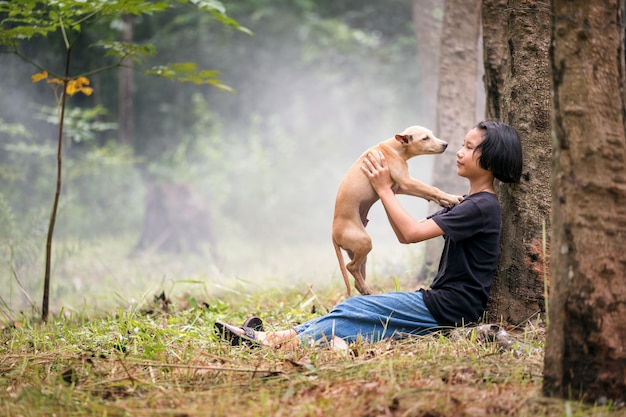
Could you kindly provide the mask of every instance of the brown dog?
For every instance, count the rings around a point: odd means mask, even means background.
[[[384,154],[394,183],[394,189],[399,193],[411,195],[435,202],[444,207],[449,207],[459,203],[463,197],[444,193],[436,187],[430,186],[410,177],[407,160],[418,155],[443,153],[447,147],[447,143],[435,137],[430,130],[419,126],[411,126],[395,136],[380,143],[364,152],[351,167],[341,182],[337,193],[332,230],[332,238],[346,287],[348,296],[352,295],[347,270],[351,273],[355,280],[355,287],[363,296],[373,293],[365,281],[365,267],[367,256],[372,248],[371,239],[365,229],[368,213],[371,207],[379,198],[366,175],[361,169],[364,157],[370,152],[376,155],[378,150]],[[345,265],[341,249],[346,251],[352,261]]]

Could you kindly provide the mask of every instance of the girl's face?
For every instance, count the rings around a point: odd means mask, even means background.
[[[480,167],[478,163],[478,159],[480,156],[480,150],[476,150],[477,147],[483,140],[482,132],[475,128],[468,132],[464,140],[462,148],[456,153],[457,159],[457,175],[470,179],[484,174],[486,170]]]

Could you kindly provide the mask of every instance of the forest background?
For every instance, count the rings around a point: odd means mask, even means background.
[[[0,310],[7,320],[9,358],[5,368],[26,388],[27,356],[37,360],[31,380],[48,381],[58,373],[40,361],[40,341],[18,340],[28,356],[15,352],[15,341],[33,329],[49,348],[80,333],[90,346],[95,339],[82,331],[51,337],[18,315],[36,309],[42,285],[43,243],[47,228],[42,320],[48,315],[49,254],[58,194],[62,194],[53,252],[52,311],[60,324],[70,311],[82,320],[117,303],[113,319],[122,321],[118,333],[101,337],[108,347],[127,353],[125,338],[146,355],[179,350],[147,345],[142,338],[155,336],[152,322],[144,333],[132,316],[151,299],[168,313],[171,295],[186,292],[195,325],[183,325],[184,331],[210,331],[211,326],[197,321],[207,311],[210,323],[228,307],[218,299],[228,291],[243,309],[234,315],[282,311],[286,322],[298,322],[281,298],[294,286],[306,315],[319,312],[317,290],[329,282],[340,288],[335,257],[328,238],[335,190],[341,176],[363,149],[414,123],[431,127],[453,146],[484,113],[514,125],[522,135],[527,169],[519,186],[496,187],[503,206],[503,251],[489,306],[490,319],[541,335],[551,293],[543,393],[623,407],[623,272],[622,246],[624,165],[623,2],[552,1],[551,5],[523,0],[485,0],[473,3],[435,0],[385,2],[385,7],[360,3],[265,2],[228,4],[232,21],[217,11],[223,5],[215,0],[181,0],[177,2],[49,1],[68,14],[49,9],[51,20],[32,19],[40,10],[34,2],[0,2],[0,11],[25,8],[2,21],[2,54],[0,152]],[[368,265],[370,282],[377,292],[428,284],[429,246],[413,245],[403,248],[394,240],[379,207],[371,214],[370,230],[377,245]],[[123,45],[103,41],[116,38],[145,45],[138,52],[160,52],[144,63],[166,79],[178,77],[161,64],[174,65],[190,84],[146,77],[120,66],[108,53]],[[458,194],[461,181],[444,182],[454,155],[412,160],[414,176]],[[56,28],[96,5],[113,17],[81,29],[70,67],[62,58],[76,27],[46,34],[46,23]],[[58,84],[92,94],[71,96],[62,136],[57,124]],[[63,193],[54,193],[55,179],[59,191],[55,146],[63,143]],[[261,308],[248,294],[261,290],[270,297],[271,308]],[[535,396],[538,372],[525,370],[520,374]],[[433,209],[412,198],[410,210],[418,217]],[[510,396],[517,405],[505,407],[507,416],[529,401]],[[140,15],[139,9],[170,7],[165,13]],[[12,398],[28,392],[9,385],[5,393]],[[64,381],[75,385],[74,370],[60,372]],[[493,379],[481,370],[477,380],[488,386]],[[12,51],[11,38],[15,36],[28,40]],[[394,396],[386,407],[398,412],[399,398]],[[342,298],[343,288],[330,297],[330,306]],[[189,295],[203,292],[208,301],[200,303]],[[201,14],[190,5],[201,5],[215,13]],[[134,9],[138,16],[124,15],[114,8]],[[446,408],[457,408],[459,401],[451,396]],[[213,335],[197,334],[203,346]],[[488,412],[503,408],[481,403]],[[86,343],[69,342],[75,350]],[[480,98],[487,82],[487,100]],[[130,383],[136,381],[123,365]],[[192,358],[204,357],[203,347]]]
[[[435,103],[424,99],[422,80],[429,76],[418,61],[411,0],[392,0],[385,2],[275,1],[264,0],[227,3],[227,14],[253,33],[238,31],[188,6],[178,5],[161,14],[136,16],[132,22],[133,42],[154,45],[158,52],[146,63],[194,62],[201,68],[217,70],[225,89],[134,74],[132,134],[120,135],[120,69],[114,69],[89,77],[95,94],[70,98],[64,149],[63,186],[56,229],[50,299],[52,313],[62,310],[100,310],[139,302],[164,289],[171,295],[187,292],[217,295],[223,291],[240,291],[342,283],[329,235],[335,193],[342,175],[363,150],[411,125],[421,124],[436,130]],[[30,84],[36,69],[14,55],[0,54],[0,294],[4,316],[38,307],[42,289],[45,234],[54,192],[57,124],[54,95],[46,83]],[[422,245],[398,245],[378,204],[371,211],[368,229],[376,244],[369,262],[370,278],[380,290],[424,285],[415,277],[424,253]],[[116,19],[85,28],[72,57],[74,71],[85,72],[108,63],[100,49],[89,46],[104,38],[123,37],[124,20]],[[166,206],[149,225],[162,225],[165,234],[172,214],[184,219],[178,247],[160,248],[159,235],[152,242],[144,243],[147,204]],[[63,46],[58,37],[46,37],[27,42],[24,52],[48,68],[63,68]],[[413,176],[429,183],[433,164],[440,158],[454,159],[454,148],[442,155],[415,158],[410,164]],[[428,213],[427,203],[408,197],[405,202],[416,218]],[[442,20],[441,8],[431,19]],[[155,187],[172,195],[154,194]],[[477,105],[477,121],[483,108]]]

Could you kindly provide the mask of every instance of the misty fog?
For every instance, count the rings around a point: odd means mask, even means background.
[[[335,194],[342,176],[364,150],[416,123],[437,131],[420,110],[436,104],[421,102],[416,87],[394,77],[395,72],[408,73],[416,69],[415,54],[405,53],[403,62],[389,62],[389,68],[376,56],[369,63],[361,53],[358,64],[365,74],[355,73],[354,67],[342,64],[354,59],[346,49],[334,52],[337,65],[303,66],[305,50],[284,51],[275,36],[271,41],[241,36],[240,43],[253,45],[265,54],[265,78],[254,72],[259,62],[248,62],[245,56],[237,58],[238,65],[220,68],[220,77],[237,91],[233,94],[206,87],[195,87],[196,98],[206,107],[204,125],[190,125],[161,140],[179,140],[191,136],[207,143],[202,152],[192,152],[193,160],[177,159],[175,169],[159,162],[163,155],[155,155],[149,172],[143,159],[101,151],[95,160],[71,160],[72,144],[66,141],[63,191],[55,235],[51,301],[52,311],[108,308],[112,305],[124,306],[149,299],[162,289],[171,294],[191,293],[201,297],[217,297],[226,290],[246,294],[271,288],[294,287],[305,293],[308,287],[321,288],[331,285],[342,293],[344,287],[330,235]],[[0,295],[14,309],[23,310],[39,306],[41,298],[46,225],[54,192],[54,142],[56,127],[28,117],[33,101],[42,104],[45,86],[31,85],[28,78],[36,71],[6,55],[0,65],[28,75],[21,85],[0,85],[2,117],[5,123],[20,123],[36,132],[32,141],[49,144],[47,154],[39,156],[41,164],[49,167],[29,173],[39,197],[35,199],[25,191],[20,197],[22,204],[37,206],[38,221],[18,210],[13,212],[16,221],[28,227],[29,247],[11,272],[11,259],[3,258]],[[149,174],[156,178],[162,169],[169,181],[190,184],[208,206],[213,243],[202,242],[199,251],[165,252],[150,249],[133,253],[141,232]],[[402,289],[415,289],[419,284],[416,279],[424,244],[402,245],[396,240],[379,201],[370,211],[368,228],[374,247],[368,259],[368,278],[378,292],[394,290],[397,279]],[[428,184],[436,158],[454,158],[455,149],[449,149],[442,155],[417,157],[409,161],[411,175]],[[400,196],[402,203],[418,219],[436,207],[416,198]],[[162,89],[171,81],[139,79],[136,93],[139,98],[147,88]],[[16,149],[16,142],[0,144],[10,158],[33,157],[29,149]],[[157,58],[165,63],[193,59],[186,50],[177,55],[171,49]],[[78,211],[71,206],[92,194],[103,200],[92,201],[94,209]],[[164,101],[152,115],[156,120],[177,110]],[[256,33],[259,29],[247,16],[234,16]],[[196,55],[210,57],[216,48],[210,43],[205,50],[195,51]],[[91,231],[89,236],[69,233],[80,225]],[[100,209],[120,214],[103,221]],[[97,180],[95,186],[85,180],[86,172]],[[12,241],[3,247],[13,246],[23,249],[21,242]],[[284,32],[284,39],[305,34]],[[373,42],[383,36],[379,33],[370,33]],[[220,154],[213,157],[210,149],[220,149]],[[410,28],[410,14],[404,23]],[[215,100],[220,106],[209,106]],[[99,170],[89,173],[97,165]]]

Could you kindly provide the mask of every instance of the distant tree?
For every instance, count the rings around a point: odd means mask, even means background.
[[[466,183],[457,178],[454,153],[461,148],[466,132],[477,123],[476,116],[478,72],[478,46],[480,30],[480,0],[445,0],[444,19],[441,39],[437,107],[437,132],[440,138],[448,142],[448,150],[451,154],[436,163],[433,184],[449,193],[460,194],[467,192]]]
[[[553,130],[554,134],[553,211],[552,287],[549,308],[549,323],[546,345],[543,390],[546,395],[609,404],[626,403],[626,252],[623,245],[626,232],[626,154],[624,78],[624,6],[621,0],[590,2],[586,0],[552,0],[554,18],[551,61],[554,86]]]
[[[544,300],[544,283],[549,277],[549,235],[542,232],[550,228],[551,176],[551,83],[549,63],[549,49],[551,18],[549,5],[531,0],[483,0],[482,17],[488,118],[500,119],[516,128],[522,138],[524,157],[524,166],[521,184],[504,184],[497,182],[496,189],[503,208],[502,250],[488,309],[490,321],[518,324],[546,311]]]
[[[445,0],[441,38],[440,42],[438,66],[437,94],[436,107],[436,122],[432,128],[440,138],[448,143],[447,157],[438,158],[433,168],[432,184],[448,193],[462,195],[467,192],[466,183],[460,180],[456,173],[454,152],[461,148],[466,133],[476,122],[478,67],[478,44],[480,29],[480,0]],[[419,282],[428,281],[435,271],[443,246],[442,240],[432,239],[425,243],[425,253],[423,265],[418,277]]]
[[[52,244],[62,181],[62,151],[64,122],[68,96],[81,92],[90,96],[93,91],[88,77],[98,72],[120,66],[125,60],[130,59],[139,62],[140,57],[154,53],[155,48],[150,45],[140,45],[112,40],[102,40],[97,44],[106,50],[105,56],[114,56],[119,59],[115,64],[101,67],[84,74],[72,74],[71,58],[73,49],[85,27],[99,20],[118,18],[129,15],[138,15],[162,12],[170,6],[166,2],[146,2],[142,0],[98,0],[86,2],[82,0],[68,0],[61,2],[42,0],[22,0],[18,2],[0,2],[0,46],[5,53],[12,53],[30,63],[42,72],[33,75],[32,81],[37,82],[45,80],[53,86],[57,100],[59,115],[57,142],[57,170],[55,194],[47,232],[42,313],[42,320],[46,322],[48,315]],[[59,36],[65,48],[63,74],[55,74],[30,56],[22,52],[22,46],[31,39],[40,36]],[[192,82],[198,84],[210,84],[220,88],[226,88],[217,77],[217,71],[198,70],[194,63],[181,63],[147,69],[146,73],[183,82]],[[189,0],[200,9],[209,12],[220,21],[243,31],[248,31],[226,15],[224,9],[220,2],[209,0]],[[185,0],[179,0],[180,3],[189,3]]]
[[[435,131],[437,120],[437,99],[441,37],[444,8],[444,0],[413,0],[413,21],[417,50],[418,98],[415,104],[416,108],[420,110],[418,116],[418,122]]]
[[[132,146],[134,135],[134,99],[135,87],[133,69],[133,60],[129,57],[123,57],[119,70],[118,107],[119,138],[122,143]],[[129,44],[133,42],[133,23],[134,17],[130,14],[124,14],[122,17],[122,41]]]

